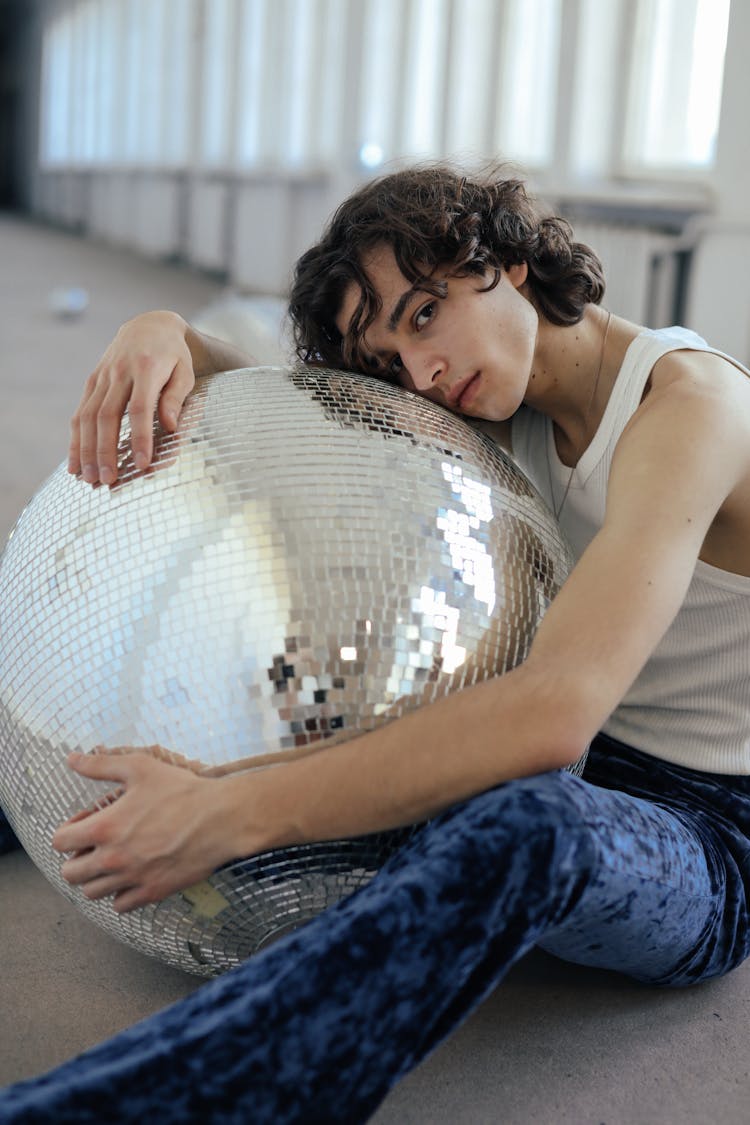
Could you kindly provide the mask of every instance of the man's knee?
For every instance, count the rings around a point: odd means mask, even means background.
[[[510,879],[520,890],[526,883],[541,891],[546,885],[560,904],[559,911],[575,896],[577,886],[592,868],[595,852],[594,832],[590,826],[592,800],[586,783],[563,770],[504,783],[446,811],[428,825],[418,846],[424,849],[425,858],[438,859],[442,854],[448,862],[460,865],[466,878],[477,884],[501,884]]]
[[[591,786],[565,771],[554,771],[507,782],[472,799],[463,806],[470,820],[480,827],[504,829],[506,833],[513,832],[520,843],[532,836],[539,837],[581,832],[587,834],[590,820],[595,819],[595,799]]]

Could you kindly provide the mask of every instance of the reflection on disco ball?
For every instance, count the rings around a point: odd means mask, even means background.
[[[109,933],[178,967],[209,976],[233,965],[278,935],[302,923],[367,881],[414,829],[282,849],[226,865],[204,883],[121,917],[107,900],[91,902],[64,881],[50,839],[61,821],[100,798],[109,786],[78,777],[64,763],[70,750],[159,743],[215,772],[241,768],[262,754],[279,760],[370,730],[419,705],[516,665],[525,657],[538,622],[569,570],[570,558],[551,515],[531,486],[491,440],[436,406],[364,376],[286,366],[228,373],[203,380],[186,404],[177,434],[157,433],[155,463],[145,474],[135,471],[124,426],[118,484],[93,489],[58,468],[22,513],[0,562],[0,800],[25,848],[50,881]]]

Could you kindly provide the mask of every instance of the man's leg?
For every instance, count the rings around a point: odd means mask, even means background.
[[[565,960],[622,972],[637,979],[666,986],[684,986],[726,973],[750,955],[748,908],[750,901],[750,777],[731,777],[700,773],[656,760],[600,734],[590,754],[585,777],[596,786],[623,791],[635,798],[622,821],[610,818],[604,801],[596,832],[599,857],[594,875],[576,907],[556,926],[549,927],[538,945]],[[609,888],[622,886],[622,895],[613,898]],[[654,800],[665,810],[652,813]],[[630,877],[637,879],[632,888],[627,885]]]
[[[453,808],[431,822],[367,886],[314,921],[186,999],[37,1080],[16,1085],[0,1095],[0,1122],[99,1122],[105,1106],[107,1121],[292,1123],[365,1121],[395,1082],[441,1041],[541,937],[575,915],[585,945],[606,944],[608,919],[627,905],[628,948],[647,948],[662,909],[680,920],[664,949],[649,948],[647,977],[668,976],[721,928],[723,886],[696,835],[673,814],[622,793],[600,789],[562,772],[509,783]],[[616,863],[612,855],[628,839],[628,862]],[[588,901],[593,916],[590,928],[581,920]]]

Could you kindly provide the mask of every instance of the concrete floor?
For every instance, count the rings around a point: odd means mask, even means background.
[[[448,1042],[393,1092],[373,1119],[375,1125],[700,1125],[749,1125],[750,1111],[750,963],[723,980],[683,992],[661,992],[634,985],[613,975],[567,966],[539,953],[528,957]],[[86,376],[121,321],[147,307],[173,307],[190,316],[217,295],[219,286],[187,272],[150,263],[7,217],[0,217],[0,538],[4,540],[18,511],[42,480],[66,455],[68,421]],[[122,946],[88,922],[44,880],[22,852],[0,857],[0,943],[5,967],[0,982],[0,1085],[39,1073],[193,990],[202,983]],[[46,304],[49,291],[57,285],[82,285],[91,292],[91,306],[81,319],[65,323],[51,315]]]

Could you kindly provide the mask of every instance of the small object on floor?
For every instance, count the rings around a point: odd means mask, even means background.
[[[89,302],[89,294],[86,289],[79,287],[57,287],[48,294],[48,305],[52,313],[62,319],[74,319],[78,317],[87,309]]]

